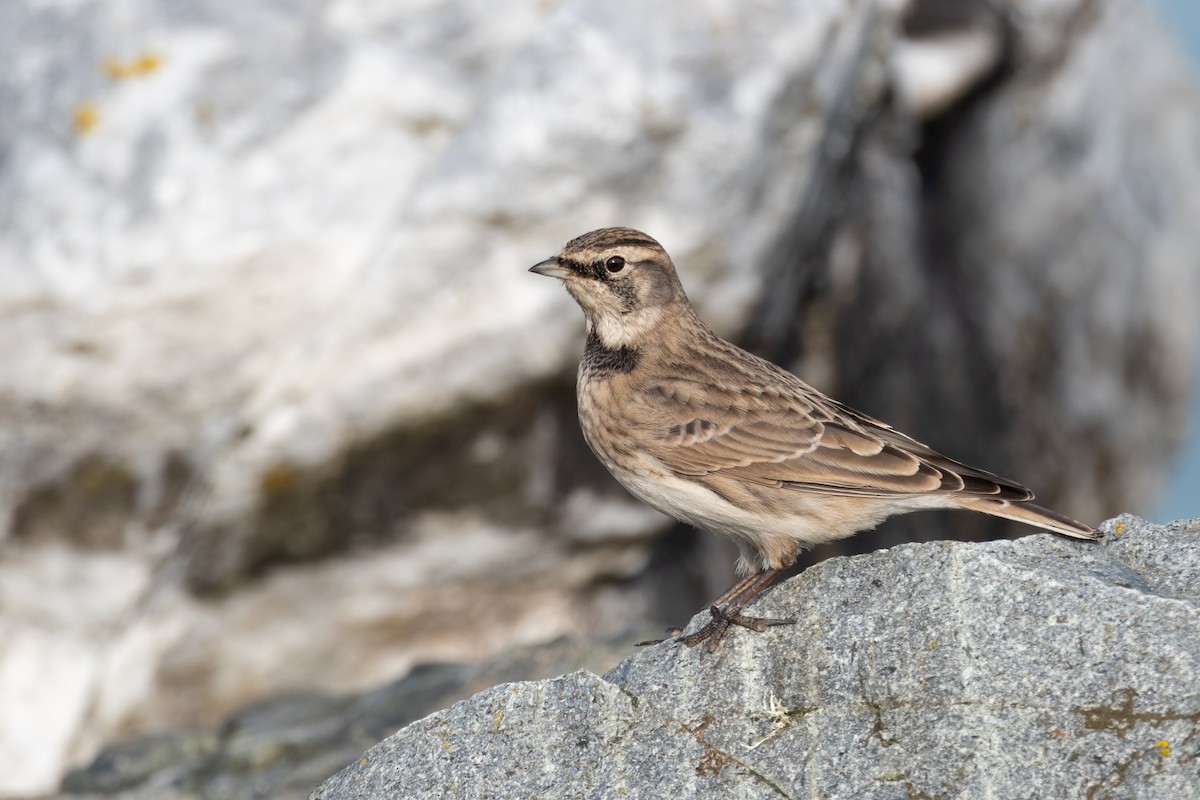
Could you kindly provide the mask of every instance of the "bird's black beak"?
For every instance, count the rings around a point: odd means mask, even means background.
[[[563,279],[570,277],[574,274],[573,271],[561,263],[557,257],[553,257],[540,262],[532,267],[528,270],[536,274]]]

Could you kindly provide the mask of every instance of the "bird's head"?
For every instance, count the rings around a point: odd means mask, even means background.
[[[569,241],[557,255],[532,267],[530,272],[561,279],[569,292],[582,308],[587,319],[589,331],[594,331],[608,348],[635,345],[670,313],[688,309],[686,297],[677,277],[672,261],[659,243],[644,233],[628,228],[605,228],[588,233]]]

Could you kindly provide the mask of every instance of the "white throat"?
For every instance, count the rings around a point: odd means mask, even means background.
[[[627,346],[635,346],[656,326],[663,313],[662,307],[652,307],[621,315],[604,315],[593,324],[589,318],[588,327],[594,329],[605,348],[616,349]]]

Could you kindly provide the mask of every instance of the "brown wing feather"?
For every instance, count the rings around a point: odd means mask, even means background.
[[[641,396],[641,411],[635,423],[660,432],[648,447],[653,456],[681,476],[699,477],[716,474],[761,485],[854,496],[898,496],[937,493],[957,493],[1008,500],[1026,500],[1033,496],[1025,487],[947,458],[877,421],[818,395],[789,374],[792,392],[781,392],[776,385],[759,392],[699,391],[687,381],[667,382]],[[679,398],[687,397],[686,413],[679,417]],[[706,397],[723,397],[723,405],[705,401]]]
[[[954,476],[964,484],[957,491],[969,495],[992,496],[999,499],[1021,502],[1033,499],[1034,493],[1023,485],[984,470],[976,468],[946,457],[927,446],[896,430],[889,425],[832,400],[828,400],[829,405],[838,413],[869,430],[882,441],[911,453],[925,462],[949,475]]]

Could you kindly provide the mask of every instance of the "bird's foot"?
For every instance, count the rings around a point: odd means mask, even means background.
[[[671,627],[666,629],[667,636],[661,639],[648,640],[635,643],[634,647],[650,646],[677,639],[682,635],[683,629],[679,627]]]
[[[706,651],[712,653],[731,626],[739,626],[761,633],[771,626],[796,624],[794,619],[788,619],[752,617],[741,614],[742,609],[772,583],[787,567],[779,566],[743,578],[709,606],[712,618],[708,624],[691,634],[684,636],[681,628],[668,629],[669,642],[681,642],[691,647],[707,641]],[[658,644],[668,639],[659,639],[639,643],[638,646]]]
[[[755,617],[745,616],[735,609],[726,610],[712,604],[709,609],[712,616],[710,622],[698,630],[686,636],[678,636],[674,638],[690,648],[707,641],[706,649],[709,653],[714,652],[719,642],[726,634],[731,626],[739,626],[758,632],[765,632],[768,627],[795,624],[795,619]]]

